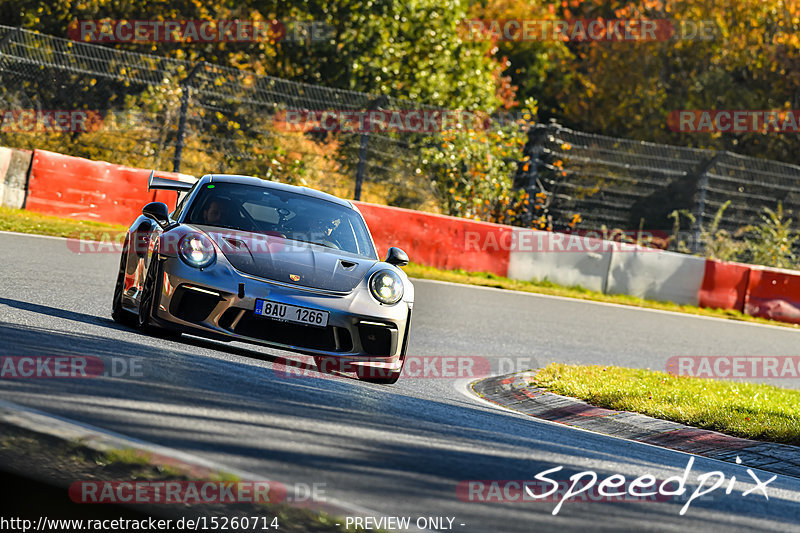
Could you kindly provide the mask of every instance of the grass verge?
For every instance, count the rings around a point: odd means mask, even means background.
[[[89,447],[82,441],[70,441],[43,435],[11,425],[0,424],[0,481],[4,480],[9,473],[39,484],[31,483],[20,489],[14,484],[15,490],[26,491],[16,496],[27,502],[32,502],[30,512],[38,515],[45,508],[50,516],[90,519],[121,517],[140,520],[148,516],[165,519],[212,517],[225,517],[229,520],[258,517],[265,517],[268,524],[277,516],[280,530],[292,533],[341,533],[364,530],[357,528],[345,529],[344,520],[325,513],[281,503],[159,503],[124,506],[116,504],[94,505],[77,505],[70,502],[67,490],[74,482],[83,480],[116,482],[121,481],[195,481],[236,482],[240,480],[236,475],[221,471],[213,471],[201,475],[193,466],[170,461],[166,462],[144,451],[131,449],[114,449],[102,452]],[[292,497],[291,488],[287,485],[287,496]],[[97,516],[102,512],[109,515]]]
[[[580,287],[563,287],[547,281],[518,281],[486,272],[467,272],[463,270],[443,270],[432,267],[411,263],[404,269],[410,277],[505,289],[540,294],[550,295],[684,313],[794,328],[800,326],[751,316],[735,310],[700,308],[700,307],[648,300],[626,295],[611,295],[593,291]],[[7,231],[94,240],[120,242],[118,235],[126,230],[126,226],[97,222],[75,220],[39,214],[25,210],[0,207],[0,230]]]
[[[747,382],[725,381],[674,375],[656,371],[596,365],[589,366],[552,363],[537,373],[530,384],[558,394],[579,398],[599,407],[635,412],[700,428],[712,430],[734,436],[772,442],[800,445],[800,391]]]
[[[117,234],[126,230],[125,226],[100,222],[76,220],[40,214],[22,209],[14,209],[6,207],[0,207],[0,230],[5,231],[63,237],[80,237],[89,240],[98,240],[102,238],[114,238]]]

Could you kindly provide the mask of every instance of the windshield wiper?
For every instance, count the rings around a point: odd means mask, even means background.
[[[308,243],[328,248],[332,249],[336,249],[338,248],[318,242],[306,240],[298,239],[294,239],[290,237],[292,241],[293,240],[299,242]]]

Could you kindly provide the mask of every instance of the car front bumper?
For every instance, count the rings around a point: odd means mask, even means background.
[[[194,268],[173,257],[162,258],[162,279],[153,317],[159,324],[176,330],[219,338],[259,344],[322,357],[336,357],[341,364],[399,370],[406,347],[413,303],[402,300],[392,306],[380,304],[371,295],[364,279],[352,292],[344,294],[293,286],[243,274],[222,261],[204,270]],[[265,300],[329,312],[328,326],[320,327],[281,321],[257,315],[254,310],[257,298]]]

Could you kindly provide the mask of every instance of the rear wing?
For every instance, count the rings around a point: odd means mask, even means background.
[[[148,190],[169,190],[181,192],[186,192],[192,188],[197,179],[192,176],[181,174],[178,180],[155,176],[155,172],[152,170],[148,180]]]

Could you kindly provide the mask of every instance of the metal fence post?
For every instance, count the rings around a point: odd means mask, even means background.
[[[552,120],[549,126],[541,123],[536,123],[530,126],[527,133],[528,141],[524,150],[525,155],[530,156],[527,161],[528,167],[527,171],[521,170],[524,164],[520,163],[517,170],[517,176],[515,176],[515,188],[522,188],[532,196],[532,199],[528,205],[523,221],[526,226],[530,226],[534,217],[535,194],[541,190],[540,187],[539,174],[545,163],[542,157],[545,151],[544,140],[550,129],[559,127]]]
[[[0,39],[0,54],[2,51],[11,39],[17,35],[20,31],[20,27],[16,27],[16,28],[10,31]]]
[[[706,200],[710,170],[725,152],[717,152],[713,157],[701,163],[697,176],[697,201],[695,207],[694,241],[692,244],[692,253],[700,253],[700,237],[702,232],[703,222],[703,217],[705,213]]]
[[[182,153],[184,142],[186,118],[191,90],[191,84],[195,75],[206,62],[200,62],[195,65],[187,76],[179,82],[182,90],[181,104],[179,122],[173,162],[173,172],[180,172]]]
[[[363,183],[367,154],[367,148],[369,137],[369,130],[361,133],[355,184],[354,193],[354,200],[359,201],[361,198],[361,192]],[[367,107],[367,111],[371,111],[388,106],[388,99],[384,94],[369,102]],[[369,120],[365,123],[369,126]]]

